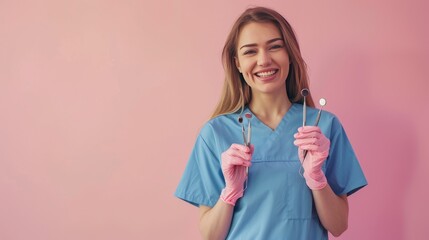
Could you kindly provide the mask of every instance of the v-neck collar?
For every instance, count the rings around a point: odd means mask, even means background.
[[[274,134],[278,134],[278,133],[283,131],[284,127],[286,126],[288,121],[296,110],[297,110],[298,107],[296,103],[292,103],[288,110],[287,111],[283,116],[281,120],[278,124],[275,129],[273,129],[268,126],[259,119],[251,110],[248,106],[246,106],[245,111],[252,113],[253,117],[252,120],[252,124],[255,124],[261,127],[261,128],[265,128],[268,131],[273,133]]]

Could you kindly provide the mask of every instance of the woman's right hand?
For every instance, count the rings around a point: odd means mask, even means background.
[[[250,167],[251,163],[251,159],[253,152],[253,145],[248,146],[237,144],[232,144],[228,150],[222,153],[221,158],[222,162],[221,164],[222,170],[225,180],[226,185],[221,194],[221,199],[225,202],[234,206],[237,200],[243,196],[244,190],[244,183],[247,177],[246,167]]]

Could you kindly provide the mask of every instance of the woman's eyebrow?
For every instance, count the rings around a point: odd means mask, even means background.
[[[284,40],[281,38],[274,38],[269,40],[265,43],[269,44],[273,42],[281,40],[282,41]],[[255,43],[251,43],[253,44],[246,44],[240,47],[239,49],[241,49],[245,47],[254,47],[258,45]]]

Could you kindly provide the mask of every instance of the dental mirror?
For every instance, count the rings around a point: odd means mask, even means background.
[[[306,88],[305,88],[301,90],[301,95],[304,97],[308,96],[309,92],[310,91]]]
[[[328,103],[327,102],[325,98],[320,98],[319,102],[320,106],[320,108],[317,115],[315,125],[316,127],[318,124],[320,119],[323,106],[324,106]]]

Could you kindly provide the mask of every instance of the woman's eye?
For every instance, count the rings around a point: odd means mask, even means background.
[[[256,51],[252,50],[248,50],[244,52],[243,55],[248,55],[256,53]]]
[[[269,49],[276,49],[283,48],[283,45],[274,45]]]

